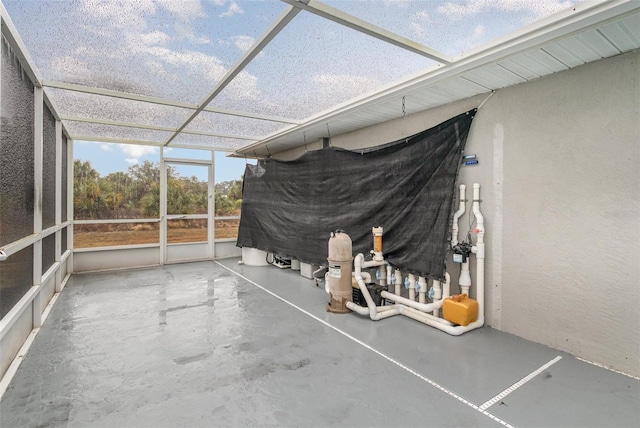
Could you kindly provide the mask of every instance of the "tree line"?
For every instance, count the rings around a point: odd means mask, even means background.
[[[74,164],[74,219],[99,219],[158,218],[160,211],[160,163],[148,161],[130,166],[126,172],[120,171],[109,174],[103,177],[92,167],[91,162],[75,159]],[[175,168],[168,166],[167,173],[167,214],[202,214],[207,212],[208,186],[206,181],[201,181],[195,176],[185,177],[176,172]],[[214,190],[216,216],[232,216],[240,214],[242,191],[242,179],[217,183]]]

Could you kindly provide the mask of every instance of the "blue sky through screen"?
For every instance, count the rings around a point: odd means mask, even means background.
[[[119,171],[126,172],[129,166],[147,161],[159,163],[160,155],[159,147],[120,144],[77,141],[74,144],[74,159],[79,159],[83,161],[90,161],[92,165],[103,177],[111,173]],[[223,152],[215,152],[215,178],[216,182],[228,181],[240,179],[247,163],[244,159],[230,158]],[[200,150],[165,149],[165,157],[199,159],[210,159],[210,151]],[[203,181],[207,179],[205,169],[196,169],[198,178]],[[248,161],[255,164],[255,160]]]

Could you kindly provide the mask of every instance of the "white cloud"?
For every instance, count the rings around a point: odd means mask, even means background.
[[[380,85],[378,79],[367,76],[351,75],[343,74],[339,75],[333,74],[322,74],[313,76],[311,80],[322,93],[332,97],[338,97],[342,99],[358,96],[369,92]]]
[[[189,72],[194,73],[203,74],[206,79],[212,82],[217,82],[226,73],[227,69],[218,58],[200,52],[192,51],[174,51],[165,47],[153,46],[143,50],[143,52],[153,56],[159,61],[181,68],[186,68]]]
[[[478,44],[478,42],[482,40],[486,33],[486,28],[480,24],[476,26],[471,34],[464,38],[462,38],[456,41],[456,45],[461,49],[464,50],[471,46]]]
[[[51,64],[51,69],[56,70],[58,73],[67,75],[68,76],[88,76],[92,74],[89,69],[87,61],[83,61],[74,56],[64,56],[52,59]]]
[[[164,8],[169,11],[178,18],[183,21],[190,21],[196,18],[205,16],[200,0],[182,0],[178,1],[174,0],[155,0]]]
[[[244,53],[245,52],[251,48],[255,42],[254,38],[250,36],[246,36],[240,35],[242,36],[236,36],[232,38],[234,45]]]
[[[235,15],[244,13],[244,11],[237,2],[233,1],[230,2],[230,3],[227,11],[219,15],[221,18],[234,16]]]
[[[100,148],[104,151],[111,152],[112,150],[112,146],[110,144],[106,144],[106,143],[104,144],[100,144]]]
[[[135,164],[139,163],[140,159],[146,156],[158,153],[159,147],[138,145],[124,144],[117,144],[117,147],[128,157],[124,160],[131,164]]]
[[[493,9],[505,12],[522,12],[527,13],[537,19],[560,11],[570,7],[576,2],[571,0],[538,0],[534,1],[528,0],[465,0],[467,1],[456,2],[450,1],[437,8],[438,12],[453,20],[458,20],[484,12]]]
[[[145,28],[147,23],[144,17],[147,14],[151,14],[157,12],[156,3],[152,0],[138,0],[134,1],[126,0],[114,0],[110,1],[96,0],[84,0],[81,7],[83,11],[91,17],[107,20],[112,27],[125,28]]]
[[[172,38],[165,33],[157,30],[149,33],[136,34],[133,36],[139,36],[139,40],[144,46],[163,45],[167,44]]]
[[[383,3],[387,6],[393,6],[404,7],[408,7],[409,3],[409,0],[383,0]]]
[[[424,10],[414,13],[411,17],[410,27],[415,35],[420,36],[424,36],[426,26],[431,23],[431,19],[427,11]]]
[[[158,147],[151,146],[135,145],[125,144],[121,144],[120,147],[123,152],[124,153],[129,156],[138,158],[158,152]]]

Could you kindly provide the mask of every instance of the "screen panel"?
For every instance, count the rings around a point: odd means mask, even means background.
[[[43,175],[42,228],[45,229],[54,226],[55,222],[56,190],[55,184],[56,180],[56,140],[55,125],[56,121],[48,106],[44,105],[43,118]]]
[[[50,235],[49,235],[42,240],[42,273],[44,274],[54,264],[55,260],[55,233]]]
[[[33,246],[29,246],[10,256],[6,261],[2,262],[0,270],[0,318],[4,317],[25,294],[33,284]]]
[[[63,132],[62,139],[62,180],[61,199],[62,215],[61,219],[63,223],[68,220],[68,212],[67,208],[68,198],[68,192],[67,188],[68,182],[68,141],[66,137]]]
[[[34,87],[3,37],[1,45],[1,84],[2,101],[0,108],[0,177],[0,246],[15,241],[33,233],[34,219]]]

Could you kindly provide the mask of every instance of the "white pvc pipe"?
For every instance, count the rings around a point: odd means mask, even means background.
[[[457,336],[480,327],[484,324],[484,317],[479,317],[478,320],[466,326],[462,326],[448,325],[442,322],[444,320],[430,316],[421,312],[413,311],[406,309],[401,313],[404,315],[445,332],[451,335]]]
[[[381,294],[382,297],[396,302],[403,305],[411,307],[420,311],[427,312],[431,312],[441,307],[442,305],[442,301],[431,303],[419,303],[403,297],[383,291]]]
[[[377,320],[401,314],[455,336],[484,326],[484,266],[485,255],[484,232],[484,220],[479,207],[480,200],[479,195],[480,185],[474,182],[473,189],[473,204],[472,208],[476,221],[477,227],[475,231],[477,235],[476,245],[471,250],[476,255],[477,263],[477,283],[476,298],[479,309],[478,319],[466,326],[452,325],[450,322],[421,311],[438,313],[443,303],[441,285],[439,281],[434,281],[434,304],[422,304],[415,301],[415,275],[409,275],[410,285],[413,284],[413,299],[408,299],[383,291],[382,297],[395,301],[397,305],[376,307],[362,278],[361,272],[362,266],[379,266],[385,262],[378,262],[374,261],[364,262],[363,254],[358,254],[354,261],[357,279],[364,297],[369,308],[363,308],[351,302],[347,302],[348,308],[362,315],[369,315],[372,320]],[[450,276],[445,273],[444,298],[450,293]],[[398,291],[398,284],[396,279],[396,291]]]
[[[387,264],[386,268],[387,280],[387,285],[390,286],[391,286],[393,282],[393,278],[392,273],[393,270],[390,264]]]
[[[466,195],[466,186],[463,184],[459,184],[459,209],[454,213],[452,229],[452,238],[451,245],[454,246],[458,244],[458,233],[459,229],[458,222],[460,217],[465,214],[466,207],[465,203]]]
[[[442,293],[441,282],[438,280],[434,280],[433,283],[434,294],[433,297],[433,302],[437,302],[438,301],[442,302]],[[438,308],[433,311],[433,315],[438,318],[440,317],[440,313],[439,308]]]
[[[411,274],[409,274],[409,298],[411,301],[415,301],[415,287],[416,279],[415,275]]]
[[[450,326],[454,326],[456,325],[447,320],[440,318],[434,316],[428,313],[422,312],[410,307],[405,307],[401,310],[402,314],[408,316],[415,313],[416,317],[411,317],[414,318],[418,317],[421,319],[431,320],[440,324]]]
[[[401,295],[401,287],[403,283],[403,279],[402,274],[400,270],[396,269],[395,272],[395,295]]]
[[[366,283],[372,283],[372,278],[370,273],[368,272],[362,271],[360,274],[364,281],[366,281]],[[354,272],[353,271],[352,275],[355,279],[356,276],[356,273]]]
[[[484,279],[485,257],[485,252],[484,235],[485,231],[484,224],[484,219],[479,207],[480,203],[480,183],[473,183],[473,203],[472,208],[476,221],[476,227],[477,239],[476,244],[472,250],[476,255],[476,297],[479,307],[479,316],[484,321]]]
[[[386,270],[384,266],[380,266],[378,267],[379,277],[379,285],[386,287]]]
[[[380,266],[388,264],[385,260],[378,261],[380,260],[372,260],[364,261],[364,255],[362,255],[361,269],[362,268],[367,268]],[[355,264],[355,259],[354,262]]]
[[[458,283],[460,287],[462,293],[469,295],[469,291],[471,286],[471,278],[469,268],[469,257],[467,257],[467,260],[461,264],[461,269],[459,278]]]
[[[479,194],[480,185],[476,183],[473,186],[474,193],[473,210],[477,225],[476,231],[477,235],[476,244],[471,251],[476,255],[477,262],[476,297],[478,304],[478,319],[466,326],[459,326],[447,325],[438,318],[430,317],[422,312],[414,311],[409,308],[401,310],[404,315],[452,335],[457,336],[469,331],[482,327],[484,324],[484,262],[485,258],[484,235],[484,222],[479,206],[480,201]]]
[[[445,272],[445,281],[442,294],[443,298],[444,299],[451,296],[450,291],[450,277],[449,273]]]
[[[383,307],[376,307],[374,302],[370,295],[362,277],[361,272],[363,265],[365,265],[363,253],[359,253],[354,260],[355,271],[357,280],[362,294],[366,301],[370,318],[374,321],[400,314],[400,308],[385,309],[381,311],[379,309]],[[364,315],[364,311],[360,311],[360,307],[352,302],[347,302],[347,307],[352,310]],[[382,264],[387,263],[382,260]]]
[[[427,286],[427,282],[425,278],[421,277],[420,276],[418,281],[419,285],[419,303],[426,304]]]

